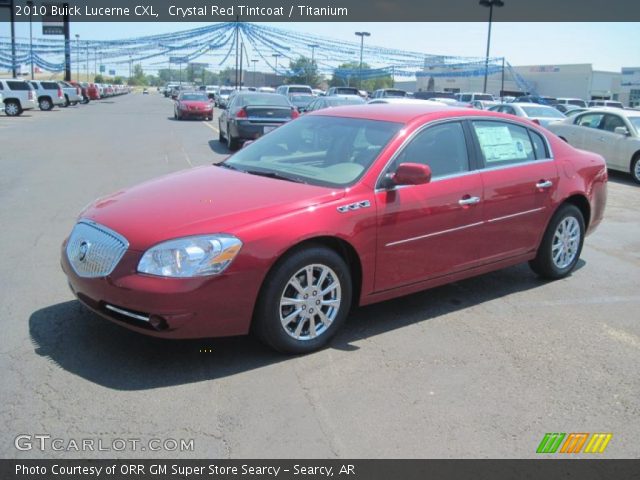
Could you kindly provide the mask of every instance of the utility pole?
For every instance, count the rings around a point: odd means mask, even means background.
[[[236,46],[235,63],[235,89],[238,89],[238,70],[239,64],[238,66],[239,54],[239,16],[240,15],[236,16],[235,39]]]
[[[33,50],[33,41],[32,24],[32,20],[34,3],[30,0],[25,3],[29,9],[29,21],[30,43],[30,65],[31,79],[34,80],[34,73]]]
[[[79,44],[80,46],[79,40],[80,36],[79,34],[75,34],[76,42],[76,50],[77,48],[76,57],[76,81],[80,81],[79,71],[80,69],[80,62],[79,58],[80,50]]]
[[[311,68],[312,70],[315,64],[315,48],[319,47],[319,45],[317,44],[310,44],[308,45],[311,49],[311,65],[309,71],[307,80],[309,84],[310,82],[311,84]]]
[[[492,18],[494,5],[497,8],[504,6],[504,0],[480,0],[479,5],[484,7],[488,7],[490,11],[489,16],[489,20],[488,33],[486,54],[485,61],[485,65],[484,84],[483,93],[486,93],[487,87],[488,67],[490,48],[491,36]]]
[[[372,35],[368,32],[355,32],[355,35],[360,37],[361,39],[360,55],[359,72],[359,88],[363,87],[362,86],[362,78],[363,56],[363,51],[364,37],[368,37]]]
[[[278,58],[282,55],[278,53],[273,54],[272,55],[275,59],[275,66],[276,82],[277,84],[278,74]]]
[[[87,41],[86,44],[86,81],[89,81],[89,41]]]
[[[243,83],[242,79],[243,75],[243,53],[244,45],[242,41],[240,49],[240,58],[239,77],[239,81],[240,89],[242,89],[242,85]]]
[[[65,13],[63,17],[63,26],[65,42],[65,72],[64,81],[71,81],[71,42],[70,38],[69,17],[68,13],[69,7],[68,3],[64,3],[63,8]]]

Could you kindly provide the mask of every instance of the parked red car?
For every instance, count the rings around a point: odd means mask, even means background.
[[[87,91],[88,95],[91,100],[97,100],[101,99],[100,92],[98,85],[94,83],[85,83],[82,85],[84,85]]]
[[[201,167],[167,176],[104,197],[83,211],[62,249],[62,265],[77,299],[98,313],[137,332],[168,338],[210,337],[246,334],[251,328],[268,344],[282,352],[303,353],[320,348],[336,333],[352,306],[373,303],[524,262],[542,277],[555,279],[567,276],[577,264],[585,235],[593,231],[602,220],[606,199],[607,170],[601,156],[576,149],[531,122],[492,112],[435,106],[382,104],[332,108],[314,112],[282,126],[244,148],[219,165]]]
[[[205,92],[181,92],[178,96],[174,103],[174,118],[178,120],[189,118],[200,118],[208,120],[213,120],[213,104],[206,94]]]

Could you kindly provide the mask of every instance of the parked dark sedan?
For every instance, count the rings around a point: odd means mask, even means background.
[[[227,109],[222,112],[219,119],[219,140],[222,142],[226,140],[230,150],[237,150],[243,141],[256,139],[285,123],[299,116],[298,112],[285,96],[277,94],[253,92],[240,92],[232,97]]]

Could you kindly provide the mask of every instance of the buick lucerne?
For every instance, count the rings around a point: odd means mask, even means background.
[[[265,343],[282,352],[303,353],[321,348],[335,334],[353,306],[370,304],[524,262],[543,278],[556,279],[567,276],[577,264],[585,237],[602,221],[606,198],[607,171],[602,156],[578,150],[532,122],[499,113],[428,105],[361,105],[320,110],[283,125],[234,154],[222,163],[175,173],[99,199],[84,210],[62,248],[62,265],[75,296],[90,309],[129,329],[163,338],[191,338],[239,335],[254,331]]]

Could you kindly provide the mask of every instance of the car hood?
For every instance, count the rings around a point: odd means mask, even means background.
[[[235,229],[244,225],[283,215],[290,212],[342,198],[345,190],[315,186],[248,174],[215,166],[204,166],[168,175],[112,194],[97,200],[80,214],[80,218],[89,219],[112,229],[126,237],[132,250],[145,250],[151,246],[165,240],[184,236],[211,233],[233,233]]]

